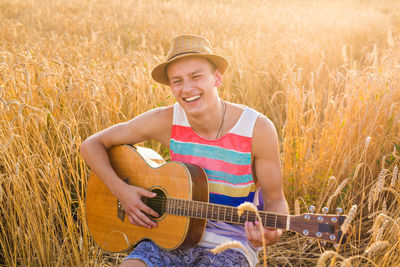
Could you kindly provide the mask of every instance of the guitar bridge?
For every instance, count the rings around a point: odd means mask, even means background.
[[[122,206],[120,201],[117,198],[117,217],[122,221],[124,221],[125,216],[125,212]],[[127,179],[123,179],[124,182],[128,184],[129,184],[129,178],[125,178]]]

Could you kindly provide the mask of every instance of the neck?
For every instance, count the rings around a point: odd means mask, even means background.
[[[169,198],[162,201],[165,201],[163,205],[167,213],[182,216],[188,216],[194,218],[199,218],[226,222],[243,225],[247,221],[257,221],[256,213],[246,210],[239,217],[238,213],[238,209],[234,207],[202,202],[187,200]],[[290,227],[290,215],[282,214],[271,212],[259,211],[261,220],[264,227],[287,229]]]
[[[189,123],[192,129],[201,136],[211,139],[215,139],[218,132],[221,126],[221,121],[222,123],[224,114],[223,109],[223,101],[218,97],[214,104],[210,106],[207,112],[202,112],[202,114],[186,114]],[[222,128],[219,136],[223,135],[222,134]]]

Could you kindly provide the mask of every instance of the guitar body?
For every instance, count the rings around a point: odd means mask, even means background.
[[[144,239],[149,239],[165,249],[173,249],[183,246],[194,246],[200,241],[204,232],[206,223],[206,219],[193,218],[168,214],[156,210],[161,216],[154,219],[159,227],[151,229],[131,224],[117,198],[112,194],[104,183],[92,172],[89,178],[86,194],[86,221],[91,235],[96,243],[103,249],[110,252],[119,252],[127,250]],[[111,164],[113,168],[121,179],[128,183],[166,196],[166,197],[208,202],[208,188],[207,177],[203,169],[195,165],[181,163],[172,161],[167,163],[153,150],[146,148],[126,145],[112,147],[108,152]]]

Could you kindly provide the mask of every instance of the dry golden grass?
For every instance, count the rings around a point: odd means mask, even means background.
[[[331,211],[339,204],[347,213],[354,204],[359,205],[352,224],[352,236],[347,244],[337,249],[326,247],[341,256],[321,258],[320,264],[393,266],[400,262],[399,223],[400,204],[398,171],[400,146],[400,4],[396,1],[227,1],[155,1],[122,1],[0,0],[0,265],[15,266],[111,266],[121,261],[125,254],[107,255],[91,241],[84,219],[84,195],[88,170],[78,152],[79,145],[87,136],[116,123],[127,120],[149,109],[174,103],[169,89],[152,81],[149,72],[155,64],[161,61],[172,37],[182,33],[202,34],[210,39],[217,52],[230,58],[231,66],[220,89],[220,96],[228,101],[243,103],[264,113],[275,123],[280,137],[286,197],[294,214],[294,200],[298,200],[300,212],[305,212],[305,205],[314,204],[321,209],[328,201]],[[288,232],[278,244],[267,248],[268,265],[308,266],[316,264],[325,249],[317,243],[307,244],[304,239]],[[149,145],[167,156],[167,149],[149,141]],[[385,250],[371,249],[385,243]],[[349,180],[337,190],[345,178]],[[322,255],[337,255],[331,252]]]

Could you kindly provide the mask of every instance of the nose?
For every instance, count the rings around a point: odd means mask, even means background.
[[[183,92],[187,92],[191,90],[192,86],[191,80],[189,79],[184,79],[183,84],[182,90]]]

